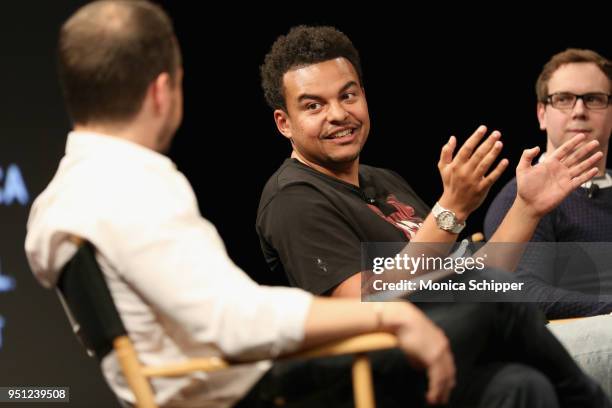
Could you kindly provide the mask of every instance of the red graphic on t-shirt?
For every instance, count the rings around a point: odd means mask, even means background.
[[[394,207],[396,211],[387,216],[376,206],[371,204],[367,204],[369,208],[385,220],[404,233],[408,240],[412,240],[424,222],[421,218],[415,215],[414,208],[401,202],[391,193],[386,199],[386,203]]]

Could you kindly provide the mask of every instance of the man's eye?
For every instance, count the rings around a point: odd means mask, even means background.
[[[348,100],[352,99],[356,97],[356,94],[354,93],[346,93],[342,95],[342,99],[347,100]]]
[[[557,100],[560,102],[567,102],[572,100],[573,99],[572,95],[566,94],[560,94],[558,95],[557,96]]]
[[[319,103],[311,103],[307,105],[307,109],[310,110],[316,110],[320,108],[321,106],[321,104]]]
[[[603,94],[587,94],[583,96],[585,103],[589,103],[604,104],[606,103],[606,96]]]

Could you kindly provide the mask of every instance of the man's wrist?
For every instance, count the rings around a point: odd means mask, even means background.
[[[539,223],[540,219],[542,218],[544,214],[539,214],[534,208],[518,195],[517,195],[510,210],[514,210],[519,214],[521,214],[522,218],[527,222],[532,222]]]
[[[450,208],[446,207],[438,201],[434,206],[431,211],[437,225],[440,229],[453,234],[458,234],[465,228],[466,224],[465,219],[461,220],[457,213]]]
[[[414,323],[418,318],[418,316],[414,314],[420,312],[418,308],[408,302],[379,302],[377,307],[380,309],[380,325],[378,331],[382,331],[394,334],[398,334],[402,330],[412,329]]]
[[[470,212],[463,210],[457,203],[447,199],[443,194],[438,201],[441,206],[451,211],[455,214],[458,223],[464,223],[467,219],[470,213]]]
[[[372,304],[373,311],[374,310],[376,322],[375,325],[375,330],[373,331],[384,331],[385,328],[384,323],[383,311],[384,305],[383,303],[376,302]]]

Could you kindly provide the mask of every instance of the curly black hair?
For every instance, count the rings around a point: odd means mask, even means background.
[[[301,25],[292,28],[287,35],[278,37],[265,57],[264,62],[260,67],[261,83],[267,103],[273,109],[281,109],[286,111],[286,103],[283,88],[283,77],[285,73],[293,69],[341,57],[345,58],[350,61],[356,70],[361,84],[363,85],[362,71],[358,52],[350,40],[345,34],[333,27],[327,26],[309,26]]]

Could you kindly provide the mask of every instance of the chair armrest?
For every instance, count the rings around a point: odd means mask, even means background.
[[[326,344],[302,351],[285,355],[280,359],[303,358],[313,358],[347,354],[361,353],[398,347],[398,341],[397,337],[389,333],[380,332],[355,336],[346,339],[334,341]]]
[[[574,318],[568,318],[551,320],[550,319],[549,324],[563,324],[579,320],[584,318],[582,317],[576,317]]]
[[[471,241],[474,242],[483,242],[485,241],[485,237],[483,233],[479,232],[478,232],[471,235]]]
[[[279,360],[313,358],[349,354],[354,354],[398,347],[398,340],[394,335],[382,332],[355,336],[347,339],[339,340],[306,350],[285,355],[279,358]],[[218,357],[211,357],[207,358],[194,358],[178,363],[168,364],[160,366],[146,366],[142,368],[142,374],[148,377],[163,376],[168,377],[184,375],[191,372],[198,371],[210,372],[227,368],[232,364]]]
[[[221,358],[217,357],[211,357],[207,358],[194,358],[178,363],[168,364],[161,366],[146,366],[142,368],[142,374],[148,377],[167,377],[180,376],[197,371],[211,372],[221,370],[230,367],[229,363]]]

